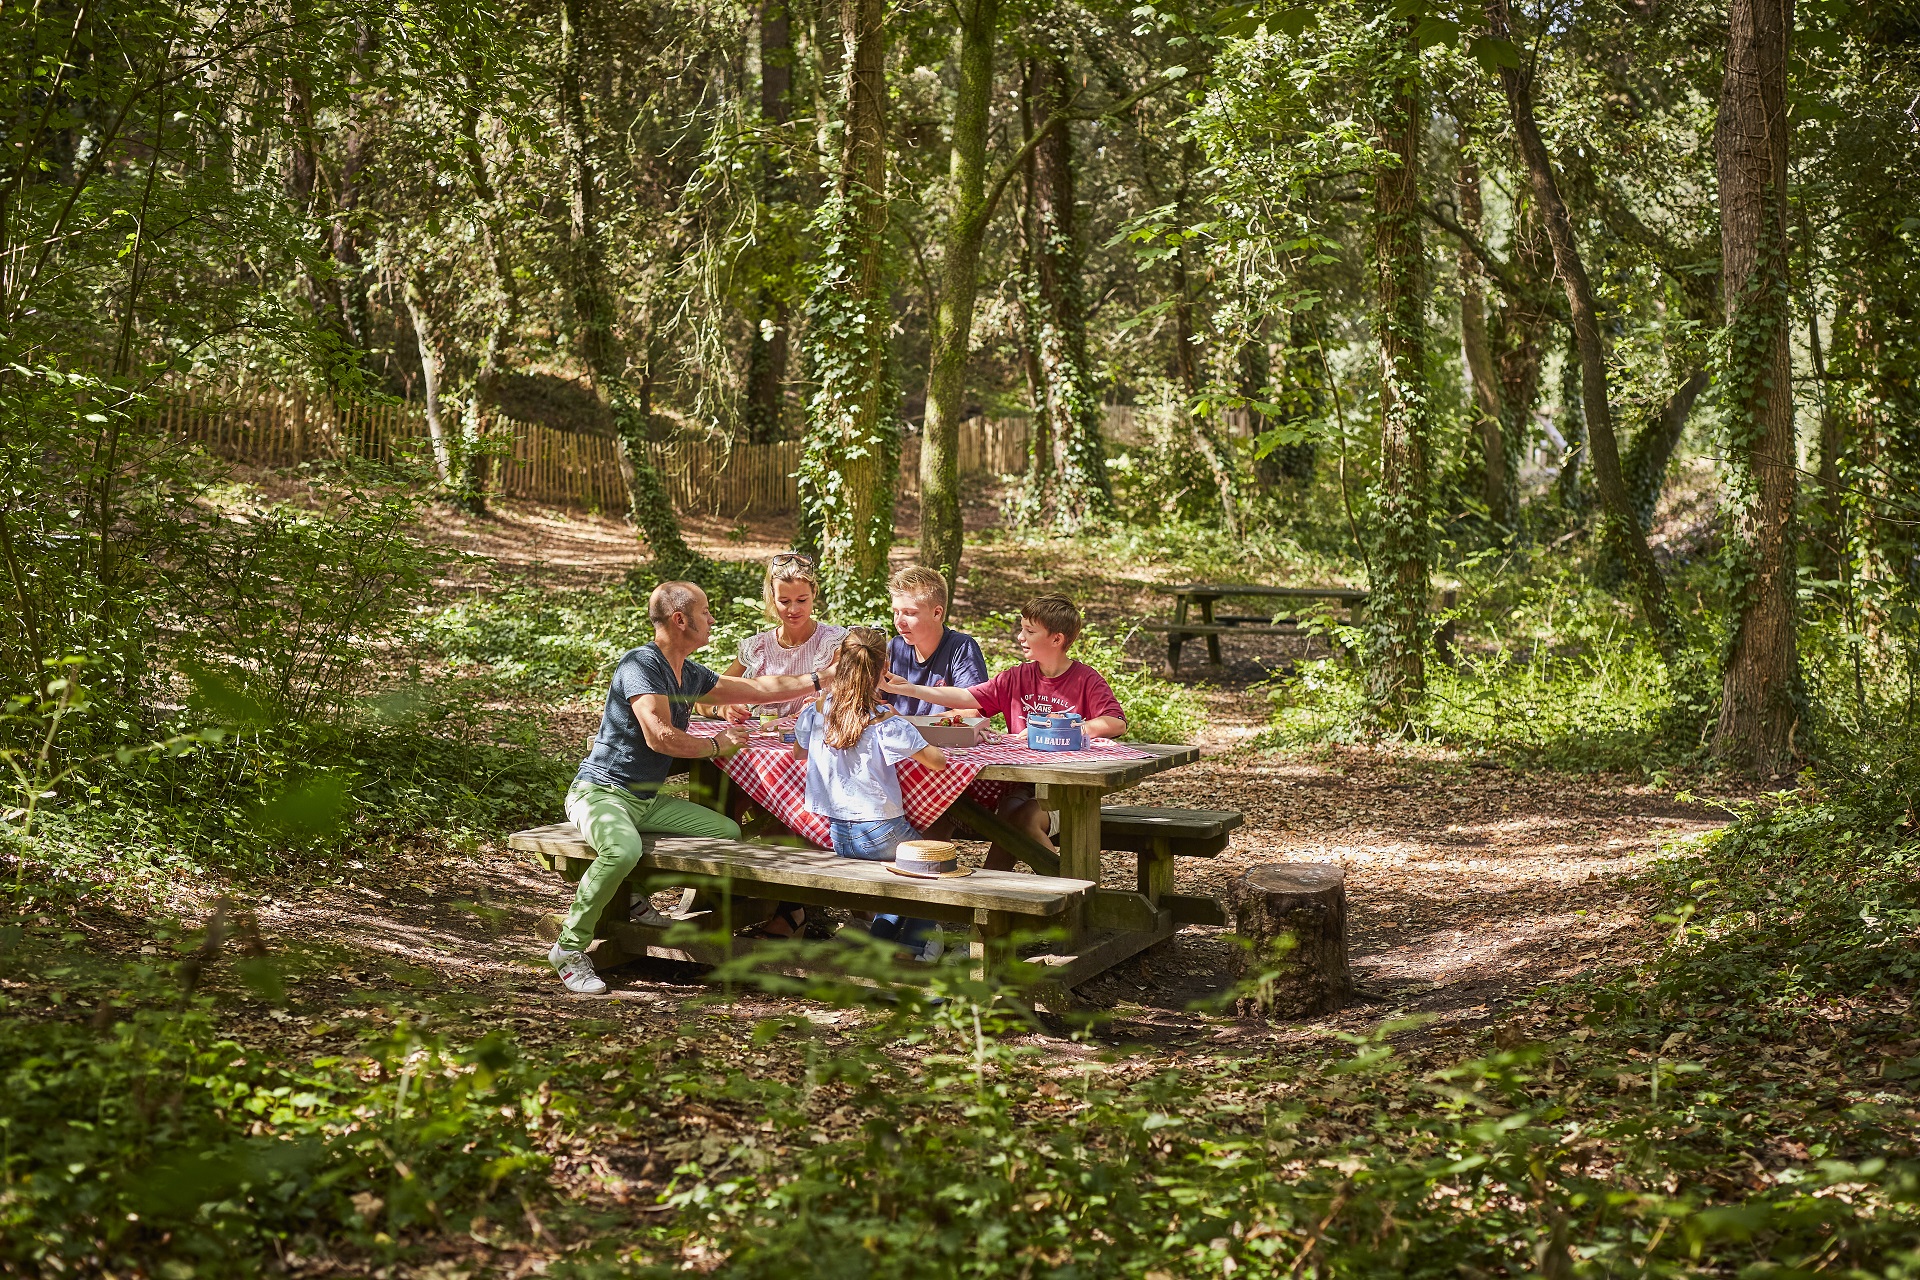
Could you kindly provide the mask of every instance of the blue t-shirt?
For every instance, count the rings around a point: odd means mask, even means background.
[[[911,684],[926,687],[949,687],[966,688],[985,683],[988,679],[986,663],[978,642],[972,636],[944,627],[941,639],[924,663],[920,661],[910,641],[897,633],[889,644],[889,669]],[[884,696],[903,715],[935,715],[947,709],[922,700],[890,694]]]
[[[693,704],[713,689],[720,678],[714,671],[690,659],[683,661],[680,677],[676,680],[670,663],[655,642],[625,653],[614,671],[599,731],[591,750],[577,772],[576,780],[639,790],[657,788],[676,765],[676,759],[656,752],[648,745],[631,706],[631,699],[639,695],[666,694],[673,725],[683,731],[687,729]]]
[[[868,822],[904,816],[904,808],[896,766],[928,746],[919,729],[897,714],[884,714],[867,727],[854,747],[835,748],[824,740],[825,720],[816,702],[810,702],[801,710],[795,726],[796,742],[807,750],[806,808],[829,821]]]

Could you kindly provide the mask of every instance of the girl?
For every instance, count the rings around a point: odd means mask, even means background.
[[[807,759],[806,808],[830,821],[832,847],[839,856],[878,861],[891,861],[898,844],[921,835],[906,820],[896,765],[911,758],[932,772],[946,769],[945,753],[926,742],[919,730],[880,699],[879,684],[888,662],[887,637],[878,629],[857,626],[847,633],[834,655],[835,685],[803,708],[796,724],[796,756]],[[938,943],[927,941],[934,922],[878,914],[869,932],[874,936],[899,941],[927,961],[939,957]]]
[[[740,643],[737,657],[723,675],[751,677],[804,674],[822,670],[848,629],[815,621],[813,613],[820,594],[814,561],[804,554],[788,551],[772,557],[763,582],[763,608],[778,626],[746,637]],[[743,722],[755,715],[788,715],[800,709],[805,698],[776,703],[726,706],[723,713],[730,721]]]

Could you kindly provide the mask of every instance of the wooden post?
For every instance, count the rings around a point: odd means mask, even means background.
[[[1008,913],[978,908],[974,912],[974,933],[970,944],[971,976],[974,981],[987,981],[994,977],[1003,966],[1010,946],[1011,918]]]
[[[1235,965],[1242,980],[1267,974],[1275,975],[1238,999],[1241,1016],[1283,1019],[1333,1011],[1352,999],[1353,987],[1347,957],[1348,923],[1344,867],[1321,863],[1287,863],[1250,868],[1230,884],[1227,896],[1233,907],[1236,933],[1252,943],[1252,950],[1240,953]],[[1293,939],[1291,948],[1285,949],[1284,937]]]

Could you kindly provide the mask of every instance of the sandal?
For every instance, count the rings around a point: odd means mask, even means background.
[[[782,903],[769,919],[744,931],[742,937],[763,940],[782,940],[802,937],[808,922],[806,908],[800,903]],[[785,932],[778,932],[772,927],[776,921],[785,926]]]

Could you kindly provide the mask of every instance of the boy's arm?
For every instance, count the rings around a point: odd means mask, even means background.
[[[1127,732],[1127,723],[1124,711],[1105,679],[1098,672],[1087,668],[1090,677],[1083,691],[1081,712],[1086,718],[1083,723],[1083,732],[1086,736],[1104,738],[1119,738]]]
[[[950,708],[965,709],[978,709],[980,704],[973,692],[966,687],[942,686],[920,686],[909,684],[901,677],[889,670],[882,675],[880,687],[883,692]]]

